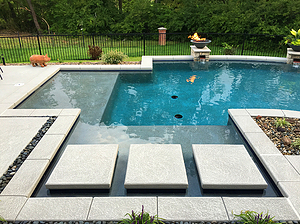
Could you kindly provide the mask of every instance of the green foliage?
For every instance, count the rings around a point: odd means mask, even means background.
[[[102,53],[102,49],[98,46],[94,46],[88,45],[89,51],[88,49],[88,54],[91,58],[92,60],[96,60],[100,58]]]
[[[285,37],[284,36],[285,42],[285,44],[289,44],[288,43],[298,46],[296,45],[300,46],[300,29],[297,31],[296,31],[293,29],[289,32],[293,35],[289,35]]]
[[[291,143],[291,145],[299,149],[300,149],[300,138],[296,138],[294,141],[294,142]]]
[[[240,211],[242,212],[238,215],[234,214],[235,217],[240,219],[239,221],[245,224],[259,224],[276,223],[273,221],[274,217],[270,217],[270,214],[269,216],[267,212],[265,215],[262,213],[260,213],[260,214],[254,211]]]
[[[132,209],[132,214],[128,213],[124,216],[129,216],[129,218],[124,219],[119,222],[119,224],[163,224],[162,219],[157,217],[157,215],[153,216],[152,216],[148,213],[144,211],[144,207],[142,204],[142,212],[138,214],[139,213],[135,213]]]
[[[290,126],[290,123],[285,120],[285,118],[281,119],[283,118],[276,118],[275,125],[277,129],[277,127]]]
[[[102,58],[105,63],[110,64],[118,64],[122,62],[127,56],[128,55],[126,55],[122,52],[115,50],[114,51],[110,51],[109,53],[103,55]]]
[[[235,55],[236,51],[236,48],[232,45],[230,45],[225,42],[222,43],[224,50],[224,54],[227,55]]]

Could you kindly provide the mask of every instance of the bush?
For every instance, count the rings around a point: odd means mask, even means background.
[[[132,209],[132,214],[128,213],[124,216],[129,216],[129,218],[124,219],[119,222],[118,224],[164,224],[163,219],[159,218],[158,217],[157,215],[153,216],[149,215],[149,213],[144,211],[144,207],[142,204],[142,212],[140,213],[135,213]]]
[[[224,55],[235,55],[236,51],[236,48],[233,47],[233,45],[230,45],[225,42],[223,44],[222,42],[224,53]]]
[[[254,211],[243,211],[238,215],[234,214],[235,217],[240,219],[239,221],[243,224],[268,224],[275,223],[273,220],[274,217],[270,217],[270,216],[267,212],[265,215],[262,213],[260,213],[260,214]]]
[[[122,62],[122,61],[128,56],[123,53],[124,52],[120,52],[116,50],[103,55],[102,59],[103,59],[105,63],[110,64],[117,64]]]
[[[102,49],[98,46],[94,46],[88,45],[89,49],[88,51],[88,55],[90,56],[92,60],[96,60],[100,58],[102,53]]]

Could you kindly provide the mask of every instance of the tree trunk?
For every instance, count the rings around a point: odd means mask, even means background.
[[[123,0],[120,0],[118,1],[119,5],[119,10],[122,14],[122,6]]]
[[[26,0],[29,6],[33,19],[38,33],[40,33],[41,29],[39,23],[38,23],[35,11],[31,2],[31,0]]]

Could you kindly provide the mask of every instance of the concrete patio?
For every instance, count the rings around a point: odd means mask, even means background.
[[[48,116],[57,116],[57,119],[0,195],[0,215],[9,221],[34,220],[57,221],[80,220],[101,220],[110,221],[123,219],[125,214],[132,211],[140,211],[143,204],[146,211],[153,215],[157,214],[168,221],[229,221],[234,219],[232,213],[238,214],[243,210],[250,210],[272,214],[278,220],[300,220],[300,156],[283,156],[266,136],[251,117],[259,115],[264,116],[293,117],[300,118],[300,112],[296,111],[260,109],[229,109],[229,115],[241,133],[250,145],[273,180],[285,197],[266,197],[262,198],[244,197],[49,197],[45,198],[39,197],[30,197],[56,153],[72,128],[80,113],[80,108],[74,109],[13,109],[60,70],[72,70],[131,71],[136,70],[151,71],[153,60],[192,60],[192,56],[171,56],[169,57],[143,57],[141,65],[91,65],[71,66],[50,65],[46,67],[18,66],[1,66],[4,72],[0,81],[0,128],[1,132],[0,139],[0,170],[3,174],[9,166],[37,132]],[[270,57],[254,57],[253,60],[272,61]],[[251,60],[251,57],[234,57],[230,60]],[[221,56],[211,56],[210,60],[229,59]],[[283,63],[284,59],[272,58]]]

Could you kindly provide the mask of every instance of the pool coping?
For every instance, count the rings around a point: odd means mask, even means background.
[[[94,220],[117,221],[123,218],[126,213],[132,210],[140,211],[143,204],[147,212],[164,218],[168,221],[228,221],[233,220],[232,212],[238,214],[242,210],[253,210],[259,212],[268,212],[278,220],[300,220],[300,191],[299,193],[300,182],[297,178],[293,179],[288,175],[285,179],[286,173],[273,167],[278,164],[272,162],[268,157],[287,162],[285,166],[292,170],[296,170],[285,156],[272,153],[260,153],[264,149],[253,147],[255,152],[284,196],[284,197],[249,198],[243,197],[77,197],[63,198],[59,197],[41,198],[30,198],[30,194],[26,195],[6,195],[0,194],[0,214],[9,221],[34,220],[54,221],[75,220],[89,221]],[[136,71],[151,71],[153,61],[163,61],[178,60],[182,61],[192,60],[191,56],[144,56],[141,65],[119,65],[106,67],[93,65],[65,66],[50,66],[45,69],[38,68],[42,73],[31,81],[26,90],[16,91],[11,99],[13,102],[7,101],[1,104],[7,106],[7,109],[0,111],[0,117],[17,117],[57,116],[62,123],[49,128],[49,133],[57,136],[67,135],[74,124],[80,113],[80,109],[18,110],[10,109],[16,106],[59,71],[64,70],[95,70],[98,66],[100,71],[110,71],[115,68],[119,71],[131,71],[134,67]],[[279,116],[300,118],[300,112],[296,111],[265,109],[228,109],[229,115],[246,140],[251,138],[250,135],[262,135],[262,131],[250,116]],[[210,60],[246,60],[252,60],[271,62],[272,57],[241,56],[237,57],[227,56],[210,56]],[[273,57],[274,61],[283,63],[287,59]],[[66,124],[66,116],[72,116]],[[32,186],[34,190],[37,182]],[[254,145],[250,140],[249,145]],[[300,177],[300,172],[295,171]],[[40,177],[44,174],[40,172]],[[262,144],[271,144],[266,142]]]

